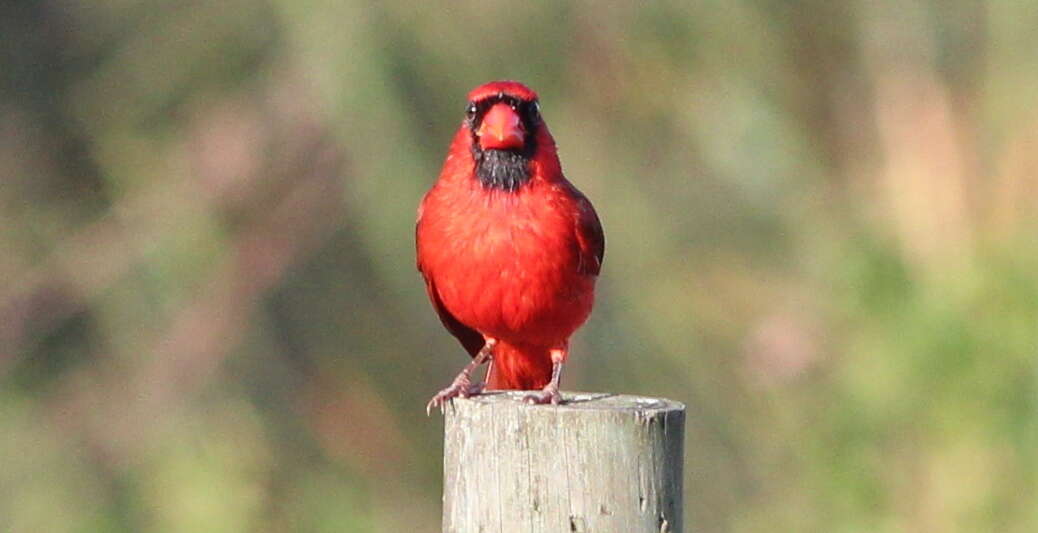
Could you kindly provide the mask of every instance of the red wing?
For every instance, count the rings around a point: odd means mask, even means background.
[[[578,267],[579,272],[586,275],[599,275],[604,256],[605,244],[604,233],[599,219],[590,201],[577,191],[577,204],[578,210],[576,222],[576,231],[577,239],[580,250],[580,263]]]
[[[421,252],[419,248],[417,255],[416,266],[425,281],[428,296],[443,325],[452,335],[456,337],[470,355],[474,357],[483,347],[485,342],[483,336],[478,332],[462,323],[447,310],[439,296],[433,281],[423,270],[421,262]],[[416,243],[424,209],[424,200],[418,209],[418,219],[416,225]]]
[[[425,279],[428,296],[441,321],[444,326],[452,335],[456,337],[470,355],[474,357],[482,348],[485,342],[483,336],[478,332],[462,323],[447,310],[440,299],[432,280],[427,277]]]

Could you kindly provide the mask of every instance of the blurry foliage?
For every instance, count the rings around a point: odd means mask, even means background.
[[[594,200],[606,228],[609,249],[595,314],[577,338],[566,387],[673,397],[689,405],[686,514],[694,531],[1033,531],[1038,528],[1038,372],[1038,113],[1038,13],[1029,2],[806,2],[498,3],[209,2],[163,3],[11,1],[0,6],[0,450],[0,531],[439,531],[440,421],[423,417],[423,403],[466,359],[429,309],[413,260],[413,209],[435,177],[470,88],[489,79],[518,78],[538,89],[568,176]]]

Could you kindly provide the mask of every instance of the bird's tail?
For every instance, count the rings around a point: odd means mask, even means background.
[[[549,348],[545,347],[521,343],[508,343],[504,341],[498,341],[493,350],[493,366],[487,381],[487,389],[508,389],[531,390],[540,389],[550,382],[552,371],[552,365]]]

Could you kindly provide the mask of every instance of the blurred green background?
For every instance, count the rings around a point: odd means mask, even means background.
[[[207,0],[176,2],[7,0],[0,9],[0,530],[14,532],[439,531],[442,421],[424,416],[424,404],[468,359],[432,313],[414,265],[413,226],[416,205],[437,174],[469,89],[490,79],[520,79],[538,90],[568,177],[595,201],[609,242],[595,313],[575,339],[564,388],[665,396],[688,404],[686,512],[688,531],[940,532],[1038,531],[1038,12],[1032,2],[931,1],[562,3],[465,1],[448,4]]]

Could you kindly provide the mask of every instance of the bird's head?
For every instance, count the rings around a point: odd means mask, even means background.
[[[509,81],[497,81],[481,85],[469,93],[466,114],[466,121],[477,145],[483,150],[522,150],[532,136],[539,122],[539,107],[537,94],[521,83]]]
[[[471,148],[477,176],[484,186],[514,191],[530,179],[530,161],[538,155],[539,139],[548,138],[542,135],[543,124],[539,112],[538,96],[534,91],[520,83],[512,81],[495,81],[480,86],[469,93],[464,126],[470,134]]]

